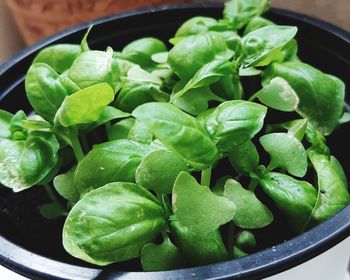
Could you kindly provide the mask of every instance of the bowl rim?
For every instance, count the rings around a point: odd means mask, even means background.
[[[0,234],[0,264],[15,272],[34,279],[90,279],[94,278],[113,279],[117,278],[130,279],[163,279],[174,278],[181,279],[194,278],[205,279],[209,278],[218,279],[228,278],[235,279],[248,279],[252,280],[270,276],[294,267],[321,254],[342,241],[350,235],[350,206],[347,206],[333,217],[305,233],[283,243],[239,259],[199,267],[159,272],[115,272],[112,268],[98,269],[72,265],[35,254],[9,241]],[[71,34],[88,28],[91,24],[98,25],[128,17],[144,15],[150,13],[160,13],[165,10],[180,11],[184,9],[222,8],[223,4],[199,3],[195,4],[176,4],[164,5],[115,14],[110,16],[100,18],[77,25],[55,34],[21,51],[0,66],[0,77],[17,63],[48,45]],[[271,8],[270,13],[300,21],[329,33],[350,44],[350,33],[328,22],[298,13],[281,9]]]

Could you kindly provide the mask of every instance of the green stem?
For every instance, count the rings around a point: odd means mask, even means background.
[[[208,187],[210,186],[211,176],[212,167],[210,167],[202,171],[201,176],[201,184],[202,186],[206,186]]]
[[[235,225],[233,221],[231,221],[228,226],[228,230],[227,243],[229,259],[233,259],[234,248],[235,232]]]
[[[88,142],[86,138],[86,135],[84,135],[80,137],[80,140],[83,151],[86,153],[89,151],[89,146]]]
[[[248,100],[249,101],[253,101],[256,97],[257,99],[257,97],[260,93],[260,91],[257,92],[251,96]]]
[[[77,132],[73,132],[70,139],[71,141],[71,145],[75,156],[78,162],[82,160],[84,157],[84,153],[82,149],[81,144],[80,144]]]
[[[47,194],[52,201],[53,202],[54,202],[61,205],[60,201],[58,200],[56,196],[52,190],[50,185],[46,184],[43,185],[43,186]]]
[[[249,185],[248,188],[249,191],[254,191],[256,187],[257,186],[259,181],[257,179],[253,178],[252,177]]]

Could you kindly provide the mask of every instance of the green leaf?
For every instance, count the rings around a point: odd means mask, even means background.
[[[203,112],[207,110],[209,105],[208,104],[209,101],[223,101],[223,99],[215,95],[209,88],[210,87],[203,87],[201,88],[197,88],[191,89],[185,94],[178,98],[174,100],[173,101],[172,103],[182,110],[192,115],[196,116]]]
[[[263,80],[263,84],[267,84],[275,77],[280,77],[285,79],[299,97],[299,103],[296,111],[304,118],[306,118],[315,128],[319,130],[325,135],[329,135],[336,127],[343,113],[345,91],[345,87],[343,82],[337,78],[331,75],[325,74],[309,65],[299,62],[287,62],[283,63],[274,63],[264,71]]]
[[[275,25],[273,22],[265,18],[258,16],[256,16],[251,20],[245,28],[244,32],[244,36],[253,31],[261,28],[266,26]]]
[[[259,155],[257,150],[254,144],[249,140],[248,141],[241,144],[235,148],[230,150],[229,155],[229,159],[232,166],[239,174],[248,175],[259,165]]]
[[[58,218],[67,216],[67,213],[59,203],[55,202],[50,202],[52,203],[47,203],[40,206],[40,213],[43,217],[47,219],[54,220],[58,219]]]
[[[221,78],[227,75],[233,74],[234,70],[232,63],[226,60],[216,59],[201,67],[195,74],[192,79],[188,81],[184,88],[179,91],[174,93],[171,97],[171,102],[181,97],[191,89],[193,89],[208,86],[216,82]]]
[[[228,254],[221,236],[219,230],[218,230],[204,234],[205,233],[196,234],[191,231],[186,227],[181,224],[176,220],[171,222],[171,230],[174,235],[178,245],[183,255],[187,262],[194,266],[210,264],[225,261],[228,259]]]
[[[13,116],[12,114],[4,110],[0,109],[0,139],[3,138],[8,138],[11,136],[11,132],[10,127]]]
[[[131,81],[139,83],[150,83],[158,85],[161,85],[162,83],[161,79],[154,75],[144,70],[139,66],[138,65],[133,67],[128,71],[128,73],[126,79],[129,81]]]
[[[290,86],[287,81],[280,77],[276,77],[271,80],[269,84],[263,87],[256,95],[260,102],[261,102],[265,105],[274,109],[286,112],[291,112],[297,109],[299,103],[299,99],[297,95],[294,91]]]
[[[241,29],[246,25],[255,17],[260,15],[264,12],[269,8],[269,0],[230,0],[226,2],[225,7],[223,12],[224,18],[229,24],[234,29]]]
[[[43,49],[38,53],[33,62],[33,64],[44,63],[50,66],[54,70],[58,73],[62,73],[70,68],[75,60],[81,53],[81,47],[76,44],[57,44],[50,46]]]
[[[66,251],[73,256],[93,264],[101,265],[105,265],[116,262],[132,259],[139,256],[144,245],[150,242],[158,235],[165,223],[161,206],[154,196],[145,189],[135,184],[129,183],[111,183],[87,194],[73,207],[65,222],[63,230],[63,244]]]
[[[256,239],[254,235],[251,231],[243,230],[245,231],[241,231],[237,234],[235,242],[238,248],[242,249],[243,250],[248,251],[256,249],[257,243]]]
[[[76,202],[79,200],[79,196],[80,196],[75,186],[74,181],[74,176],[76,168],[72,168],[68,172],[56,176],[53,181],[53,184],[57,192],[63,197],[69,201]]]
[[[131,118],[127,118],[118,122],[117,123],[112,125],[107,128],[107,137],[109,141],[115,140],[124,139],[128,138],[129,133],[133,125],[134,125],[135,119]]]
[[[165,64],[167,63],[168,55],[168,51],[163,52],[155,53],[151,56],[152,61],[153,61],[158,64]]]
[[[326,155],[330,155],[330,151],[327,145],[326,144],[326,140],[323,134],[317,129],[309,122],[307,123],[306,132],[306,140],[311,144],[311,148],[319,153]]]
[[[163,52],[168,51],[165,45],[160,39],[149,37],[138,39],[130,43],[124,47],[121,53],[121,57],[139,65],[143,68],[146,69],[154,66],[155,63],[152,60],[152,55]]]
[[[114,97],[114,91],[108,84],[104,83],[100,83],[83,89],[65,98],[61,106],[58,110],[55,116],[55,123],[60,125],[66,127],[74,126],[80,124],[84,124],[98,121],[102,113],[108,104],[113,101]]]
[[[185,265],[182,254],[178,248],[171,242],[169,238],[166,238],[163,243],[158,245],[151,243],[147,244],[142,248],[141,255],[141,261],[142,267],[144,271],[163,271],[177,269],[184,267]]]
[[[186,37],[192,35],[194,35],[207,32],[208,31],[210,27],[214,26],[217,24],[217,20],[213,18],[209,17],[208,17],[196,16],[198,17],[193,17],[184,22],[178,29],[176,32],[175,37]]]
[[[236,206],[237,211],[233,219],[236,225],[242,228],[250,229],[261,228],[266,226],[273,222],[273,215],[269,209],[259,200],[258,200],[253,191],[245,190],[240,183],[232,179],[229,180],[227,180],[224,189],[224,197],[232,201]]]
[[[136,177],[136,183],[146,188],[154,191],[158,194],[171,194],[175,180],[180,172],[183,171],[188,172],[188,168],[184,160],[178,155],[172,152],[165,150],[156,150],[145,156],[136,170],[135,179]]]
[[[101,83],[107,83],[114,89],[115,86],[114,81],[114,76],[112,72],[112,58],[113,52],[110,48],[106,52],[102,51],[86,51],[80,54],[71,67],[68,72],[64,84],[72,83],[80,89],[83,89],[90,86]],[[76,91],[70,92],[72,93]]]
[[[305,119],[301,119],[303,120],[295,120],[291,125],[291,126],[288,130],[288,134],[292,135],[293,136],[300,141],[303,139],[306,132],[307,126],[307,120]]]
[[[147,103],[135,109],[132,114],[135,118],[145,122],[151,129],[156,138],[160,140],[167,148],[178,153],[192,166],[197,169],[204,169],[212,165],[218,157],[217,150],[204,129],[199,124],[196,119],[180,110],[173,105],[164,103]]]
[[[222,34],[215,32],[207,32],[201,34],[189,36],[183,39],[170,50],[168,58],[168,62],[174,72],[183,80],[188,81],[205,65],[217,59],[222,60],[229,60],[233,56],[233,52],[227,46],[225,39]]]
[[[285,216],[288,222],[296,233],[300,233],[303,232],[307,222],[308,222],[314,207],[316,203],[317,195],[316,189],[312,185],[305,181],[299,181],[289,176],[283,174],[271,172],[266,174],[265,176],[260,179],[260,184],[265,192],[276,204]]]
[[[312,220],[317,223],[323,222],[334,215],[346,206],[350,204],[350,196],[348,190],[348,186],[344,172],[340,164],[335,157],[331,156],[330,158],[322,154],[320,154],[312,150],[309,150],[308,155],[312,164],[316,171],[318,183],[318,196],[316,205],[312,215]]]
[[[144,157],[153,150],[149,145],[145,145],[131,140],[123,139],[108,142],[94,146],[92,150],[80,161],[76,169],[74,180],[75,185],[80,194],[82,195],[92,190],[100,187],[108,183],[115,182],[135,182],[135,172],[143,157]]]
[[[129,113],[127,113],[120,110],[111,106],[107,106],[103,108],[103,109],[98,120],[93,123],[89,125],[90,129],[93,128],[100,126],[110,121],[118,119],[130,117],[132,115]]]
[[[247,141],[254,137],[262,128],[265,115],[267,111],[266,107],[252,102],[236,100],[234,101],[229,101],[221,103],[213,112],[208,119],[206,123],[206,129],[219,150],[223,152],[230,152],[230,150]]]
[[[273,25],[269,25],[271,26],[266,26],[253,31],[244,36],[242,40],[243,48],[245,54],[243,58],[243,66],[244,68],[252,66],[265,66],[275,61],[283,61],[284,58],[281,50],[289,41],[293,39],[297,32],[297,27],[289,26]]]
[[[135,121],[130,129],[128,134],[127,137],[128,139],[145,144],[151,144],[151,143],[153,139],[153,135],[151,129],[145,124],[146,123],[141,121],[135,120]]]
[[[270,165],[272,169],[279,167],[284,168],[292,175],[299,177],[304,177],[307,171],[307,159],[306,152],[301,142],[291,135],[286,133],[273,133],[262,136],[259,140],[264,149],[270,154],[271,160]]]
[[[31,105],[37,113],[43,117],[46,121],[52,122],[56,113],[67,94],[68,94],[65,88],[62,84],[59,77],[58,73],[53,70],[49,65],[42,63],[36,63],[31,66],[28,71],[26,76],[25,83],[25,88],[27,97]]]
[[[224,224],[232,220],[236,212],[236,207],[231,201],[225,198],[217,196],[211,192],[209,188],[204,187],[198,184],[196,180],[189,174],[185,172],[181,172],[176,179],[174,186],[172,200],[173,210],[177,221],[189,229],[191,232],[199,234],[205,234],[214,231]]]

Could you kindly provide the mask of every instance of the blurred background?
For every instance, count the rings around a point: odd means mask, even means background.
[[[205,2],[197,0],[91,0],[0,0],[0,64],[5,61],[25,46],[30,45],[47,36],[77,23],[103,16],[123,11],[155,5],[170,3],[177,3],[184,2],[189,3],[198,2]],[[323,19],[350,31],[350,0],[271,0],[271,6],[292,10]],[[224,2],[224,0],[212,0],[207,2]]]

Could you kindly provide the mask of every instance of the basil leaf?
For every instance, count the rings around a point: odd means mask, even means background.
[[[66,251],[73,256],[94,264],[101,265],[105,265],[116,262],[132,259],[140,255],[142,247],[153,240],[161,230],[165,222],[162,209],[159,203],[152,194],[143,188],[135,184],[127,183],[111,183],[87,194],[73,207],[65,222],[63,230],[63,244]]]
[[[65,127],[74,126],[80,124],[95,122],[99,120],[103,111],[108,104],[113,101],[114,97],[114,91],[108,84],[104,83],[99,83],[101,84],[96,84],[83,89],[71,95],[66,97],[57,112],[55,116],[55,123]]]
[[[8,138],[11,136],[11,132],[10,127],[13,116],[12,114],[4,110],[0,109],[0,139],[3,138]]]
[[[185,265],[182,254],[178,248],[167,238],[163,243],[158,245],[151,243],[147,244],[142,248],[141,255],[141,261],[142,267],[144,271],[161,271],[177,269],[184,267]]]
[[[196,179],[186,172],[181,172],[178,176],[174,184],[172,200],[173,210],[177,221],[186,227],[192,232],[198,234],[205,234],[214,231],[224,224],[232,220],[236,212],[236,207],[231,201],[225,198],[217,196],[210,191],[210,189],[202,186],[197,183]]]
[[[271,160],[270,165],[272,169],[279,167],[285,168],[290,174],[299,177],[304,177],[307,171],[307,158],[305,150],[301,142],[291,135],[286,133],[272,133],[263,136],[259,139],[261,144],[266,151],[270,154]]]
[[[74,180],[75,185],[81,195],[100,187],[108,183],[115,182],[135,182],[135,172],[143,157],[152,151],[151,147],[134,141],[123,139],[108,142],[94,146],[92,150],[80,161],[76,169]]]
[[[259,16],[269,8],[269,0],[230,0],[226,2],[225,7],[223,12],[224,18],[229,24],[234,29],[241,29],[251,21],[255,16]]]
[[[281,49],[292,39],[293,39],[297,32],[297,27],[275,25],[271,25],[260,28],[249,33],[243,37],[242,42],[244,51],[243,64],[244,68],[252,66],[265,66],[275,61],[283,61],[284,58]]]
[[[28,99],[31,105],[37,113],[43,117],[46,121],[52,122],[57,111],[67,94],[68,94],[61,82],[58,73],[53,70],[49,65],[42,63],[36,63],[31,66],[28,71],[26,76],[25,83],[25,88]]]
[[[167,148],[178,153],[192,166],[197,169],[204,169],[212,165],[216,160],[218,156],[217,150],[204,129],[199,124],[196,119],[180,110],[173,105],[164,103],[147,103],[135,109],[132,114],[135,118],[145,122],[151,129],[156,138],[160,140]]]
[[[141,121],[135,120],[128,133],[127,138],[131,140],[145,144],[151,144],[153,137],[152,131],[150,129],[145,123]]]
[[[254,235],[251,231],[243,230],[245,231],[241,231],[237,234],[235,242],[238,248],[242,249],[243,250],[248,251],[256,249],[257,243],[256,239]]]
[[[201,87],[208,86],[216,82],[221,78],[227,75],[233,74],[234,70],[232,63],[226,60],[216,59],[206,64],[199,69],[195,74],[192,79],[188,81],[184,88],[179,91],[174,93],[171,97],[172,102],[182,96],[191,89],[199,88]]]
[[[227,180],[224,189],[224,197],[232,201],[236,205],[237,211],[233,219],[234,223],[238,226],[242,228],[248,229],[261,228],[266,226],[273,222],[273,215],[269,209],[260,201],[257,198],[254,193],[254,192],[244,189],[240,183],[232,179],[229,180]]]
[[[34,59],[33,64],[38,63],[44,63],[48,65],[58,73],[62,73],[70,68],[75,60],[81,53],[81,46],[74,44],[56,44],[43,49],[38,53]]]
[[[135,178],[137,184],[141,185],[147,189],[153,190],[158,194],[171,194],[175,180],[181,171],[188,172],[188,168],[184,160],[178,155],[172,152],[164,150],[156,150],[145,156],[136,170]]]
[[[55,177],[53,181],[53,184],[57,192],[63,197],[69,201],[76,202],[79,200],[79,196],[80,196],[76,188],[75,187],[74,180],[74,176],[76,168],[72,168],[67,172],[63,174],[61,174]]]
[[[341,166],[335,157],[331,156],[330,158],[322,154],[317,153],[316,151],[310,150],[308,153],[311,162],[317,173],[318,185],[318,196],[316,205],[311,218],[317,223],[322,222],[334,215],[346,206],[350,204],[350,196],[348,190],[348,186],[344,172]]]
[[[273,22],[265,18],[258,16],[256,16],[249,22],[245,28],[244,32],[244,36],[253,31],[261,28],[266,26],[275,25]]]
[[[158,53],[168,51],[165,45],[160,39],[149,37],[138,39],[124,47],[121,53],[121,57],[139,65],[143,68],[146,69],[154,66],[154,62],[152,60],[152,55]]]
[[[263,87],[256,95],[260,102],[261,102],[265,105],[270,107],[274,109],[286,112],[291,112],[296,110],[298,106],[299,102],[298,96],[290,86],[287,81],[279,77],[276,77],[271,80],[269,84]]]
[[[204,33],[208,31],[210,27],[214,26],[217,24],[217,20],[213,18],[209,17],[196,16],[198,17],[193,17],[184,22],[177,30],[175,36],[176,37],[186,37],[192,35],[196,35],[202,33]]]
[[[58,219],[58,218],[67,216],[67,212],[65,210],[59,203],[55,202],[50,202],[52,203],[47,203],[40,206],[39,210],[41,215],[45,218],[51,220],[53,220]]]
[[[218,230],[204,234],[205,233],[196,234],[191,231],[186,227],[181,224],[177,221],[171,221],[171,228],[180,249],[187,261],[192,265],[196,266],[210,264],[227,260],[228,258],[228,254],[219,231]]]
[[[289,176],[278,173],[270,172],[260,179],[260,184],[265,192],[276,204],[279,209],[283,212],[287,219],[287,221],[291,226],[293,230],[297,233],[303,232],[307,222],[308,222],[314,207],[316,203],[317,195],[316,189],[312,185],[305,181],[299,181]]]
[[[109,141],[115,140],[124,139],[128,138],[129,133],[135,122],[135,119],[131,118],[127,118],[127,119],[119,121],[118,123],[112,125],[107,128],[107,137]]]
[[[234,100],[236,101],[229,101],[221,103],[213,112],[209,117],[206,123],[206,129],[219,150],[223,152],[229,152],[237,146],[251,139],[256,134],[259,132],[263,125],[264,118],[267,111],[266,107],[252,102]]]
[[[307,119],[315,128],[320,130],[323,134],[327,135],[331,133],[338,124],[338,121],[342,115],[343,111],[345,91],[345,87],[343,82],[337,78],[333,76],[325,74],[309,65],[299,62],[287,62],[283,63],[275,63],[269,67],[268,67],[263,76],[263,84],[269,83],[271,79],[277,76],[286,80],[298,96],[299,100],[297,111],[302,117]]]
[[[197,71],[205,65],[216,59],[229,60],[233,56],[233,52],[228,48],[224,38],[220,33],[214,32],[207,32],[201,34],[189,36],[183,39],[169,51],[168,62],[174,72],[183,80],[188,81],[195,75]]]
[[[257,150],[254,144],[249,140],[248,141],[243,143],[235,148],[230,150],[229,155],[229,160],[232,166],[239,174],[248,175],[259,165],[259,155]]]
[[[86,51],[80,54],[73,64],[69,70],[67,74],[67,78],[79,88],[82,89],[97,84],[102,83],[106,83],[110,85],[114,90],[115,86],[114,81],[114,76],[112,72],[112,58],[113,52],[110,48],[106,52],[100,51]]]

